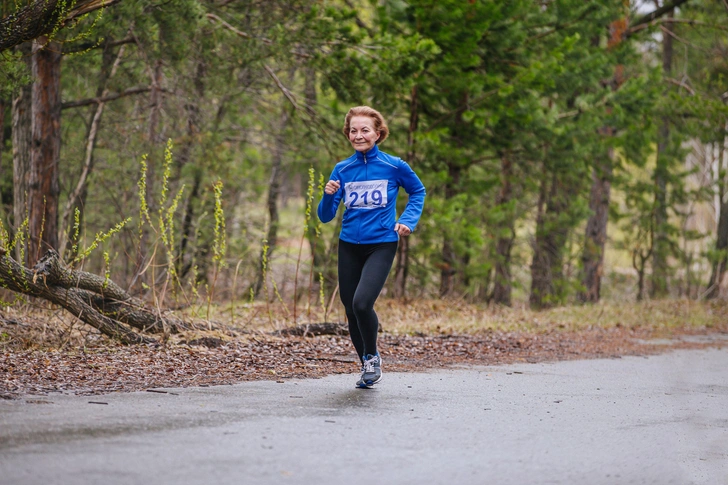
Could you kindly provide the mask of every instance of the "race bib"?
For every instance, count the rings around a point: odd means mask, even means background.
[[[372,181],[352,182],[345,183],[344,187],[346,195],[345,205],[347,209],[371,209],[386,206],[387,202],[387,194],[388,180],[370,180]]]

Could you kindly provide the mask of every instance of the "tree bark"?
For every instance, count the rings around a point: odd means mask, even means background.
[[[667,228],[668,224],[667,189],[669,170],[670,120],[666,115],[661,121],[658,131],[657,158],[654,176],[655,190],[655,231],[654,248],[652,259],[651,298],[658,298],[666,296],[668,292],[668,267],[669,245]],[[673,53],[673,38],[671,34],[673,27],[671,23],[664,25],[662,59],[664,76],[671,78]],[[674,11],[668,12],[668,18],[674,18]]]
[[[31,115],[32,93],[31,85],[21,86],[17,96],[12,101],[12,145],[13,167],[13,217],[12,226],[15,233],[20,229],[26,219],[27,213],[27,201],[30,167],[31,125]],[[15,247],[16,259],[27,265],[27,246],[23,240],[19,245]],[[20,44],[17,49],[24,58],[30,69],[31,43]]]
[[[510,209],[513,193],[512,179],[513,175],[513,161],[511,155],[504,152],[501,156],[501,187],[496,200],[496,206],[507,213],[497,226],[497,235],[495,251],[495,275],[493,291],[491,298],[493,302],[510,307],[512,303],[512,287],[510,266],[511,260],[511,252],[515,238],[515,218]]]
[[[580,301],[594,303],[599,301],[600,295],[601,280],[603,273],[605,247],[607,239],[608,213],[610,201],[611,182],[613,165],[614,150],[610,147],[607,155],[593,167],[591,192],[589,205],[591,214],[587,222],[584,249],[582,255],[582,284],[584,289],[579,295]]]
[[[37,0],[0,20],[0,52],[7,50],[24,43],[52,33],[59,28],[64,26],[67,22],[85,14],[101,8],[107,7],[119,2],[121,0],[77,0],[69,7],[68,3],[60,0]]]
[[[40,256],[42,251],[58,248],[58,201],[60,190],[58,178],[58,171],[61,143],[60,118],[61,114],[60,74],[61,62],[60,45],[41,36],[33,45],[32,66],[33,82],[32,87],[30,168],[28,198],[29,240],[28,261],[33,264]]]

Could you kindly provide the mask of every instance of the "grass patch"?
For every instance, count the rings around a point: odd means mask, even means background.
[[[490,332],[545,333],[560,332],[576,332],[600,328],[646,329],[658,334],[667,334],[676,329],[697,330],[724,329],[728,321],[728,301],[701,302],[690,300],[668,300],[627,303],[606,302],[595,305],[566,306],[535,312],[525,307],[512,308],[471,304],[457,300],[417,300],[405,301],[382,298],[375,306],[384,332],[397,335],[474,335]],[[310,323],[345,322],[343,307],[337,302],[324,320],[324,312],[319,306],[307,308],[299,303],[299,320],[292,322],[291,311],[281,303],[247,302],[234,305],[213,305],[209,320],[203,319],[204,313],[194,306],[176,313],[185,320],[195,324],[197,330],[169,337],[171,343],[206,337],[222,340],[249,339],[261,334],[271,334],[284,328]],[[55,349],[90,348],[107,345],[108,341],[94,329],[83,324],[68,314],[57,309],[25,308],[5,309],[0,320],[0,350],[35,348],[49,350]]]
[[[405,304],[392,300],[378,303],[378,313],[384,329],[389,332],[430,334],[437,333],[474,334],[486,331],[523,332],[579,331],[594,328],[624,327],[629,328],[649,328],[656,331],[677,328],[712,328],[728,322],[728,301],[700,302],[689,300],[668,300],[637,303],[624,303],[608,302],[595,305],[573,305],[538,311],[533,311],[526,307],[491,307],[470,304],[460,301],[415,301]]]

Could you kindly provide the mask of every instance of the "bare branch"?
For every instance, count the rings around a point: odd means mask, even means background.
[[[532,37],[526,39],[524,43],[527,44],[552,34],[569,27],[583,20],[591,13],[595,11],[600,7],[595,4],[591,4],[576,18],[570,21],[563,24],[558,24],[552,29],[541,33]]]
[[[136,38],[132,36],[129,36],[122,39],[108,42],[103,42],[103,39],[98,40],[91,42],[87,42],[77,45],[74,44],[74,47],[69,49],[64,49],[62,53],[64,55],[79,53],[92,49],[105,48],[112,48],[132,43],[136,43]]]
[[[274,43],[271,40],[263,37],[255,37],[245,32],[241,31],[222,19],[218,16],[214,14],[209,13],[205,15],[208,19],[213,20],[220,23],[224,27],[240,37],[251,40],[255,39],[260,41],[267,45],[271,45]],[[289,52],[295,56],[307,59],[313,57],[309,54],[307,54],[296,49],[290,49]]]
[[[264,68],[274,80],[278,87],[285,96],[291,103],[296,110],[301,110],[293,95],[283,84],[273,71],[269,66],[265,65]]]
[[[218,22],[222,25],[227,29],[239,36],[248,39],[257,39],[249,34],[245,32],[239,30],[218,16],[209,12],[206,16],[209,19]],[[272,44],[271,40],[264,38],[257,38],[259,40],[268,45]]]
[[[696,45],[684,39],[677,35],[670,29],[661,26],[660,29],[663,33],[668,35],[678,41],[697,50],[704,52],[709,52],[709,50]]]
[[[676,85],[687,90],[691,95],[695,95],[696,94],[693,88],[681,81],[673,78],[670,78],[666,77],[665,80],[670,83],[674,85]]]
[[[355,20],[358,26],[363,29],[366,30],[369,35],[373,37],[374,33],[373,34],[373,29],[360,19],[359,15],[355,15]],[[345,4],[351,9],[354,11],[357,11],[357,9],[352,3],[350,0],[344,0]]]
[[[73,108],[108,102],[131,95],[145,93],[151,91],[151,87],[147,86],[145,87],[140,87],[130,88],[120,93],[109,94],[108,96],[91,98],[81,100],[66,102],[62,103],[62,109]]]
[[[636,27],[643,24],[647,24],[664,15],[668,13],[674,9],[687,2],[689,0],[675,0],[670,3],[668,3],[648,14],[647,14],[633,22],[630,26],[629,30],[627,31],[627,35]]]
[[[632,28],[628,29],[625,35],[629,36],[635,33],[653,26],[665,24],[686,24],[692,26],[702,26],[713,29],[728,32],[728,28],[718,25],[690,19],[660,18],[648,23],[641,24]]]

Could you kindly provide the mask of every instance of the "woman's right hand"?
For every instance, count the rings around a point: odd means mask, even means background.
[[[332,195],[336,193],[339,189],[340,187],[340,182],[336,180],[329,180],[326,185],[324,189],[324,192],[328,195]]]

